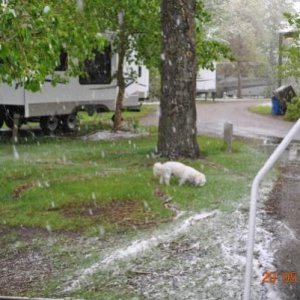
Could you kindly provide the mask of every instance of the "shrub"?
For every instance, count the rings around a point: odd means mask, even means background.
[[[290,103],[288,103],[287,110],[285,115],[285,119],[291,121],[295,121],[299,119],[300,117],[300,97],[294,97]]]

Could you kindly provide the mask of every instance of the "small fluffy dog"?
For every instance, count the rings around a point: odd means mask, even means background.
[[[170,162],[160,163],[155,163],[153,167],[153,173],[155,177],[160,177],[160,184],[164,184],[169,185],[170,180],[172,175],[173,175],[178,178],[179,178],[179,185],[181,185],[187,182],[188,182],[196,186],[203,186],[206,182],[206,178],[204,174],[200,172],[189,166],[184,165],[184,164],[179,162],[169,161]]]

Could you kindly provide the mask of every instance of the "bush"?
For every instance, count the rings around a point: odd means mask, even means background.
[[[299,119],[300,117],[300,97],[294,97],[290,103],[288,103],[287,110],[285,115],[285,119],[291,121],[295,121]]]

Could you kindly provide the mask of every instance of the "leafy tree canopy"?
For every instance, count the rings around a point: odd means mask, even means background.
[[[286,13],[285,15],[287,19],[290,26],[290,31],[285,33],[285,32],[282,33],[283,37],[283,45],[282,54],[284,58],[282,66],[280,66],[280,76],[283,78],[293,77],[297,81],[299,81],[300,75],[300,40],[299,36],[300,32],[300,14],[296,13]]]
[[[218,61],[222,59],[227,58],[231,60],[233,59],[232,53],[228,43],[221,40],[216,36],[212,32],[211,28],[213,27],[212,22],[212,16],[206,7],[205,1],[201,0],[196,0],[196,18],[195,22],[196,26],[196,36],[197,58],[199,68],[214,69],[214,62]]]
[[[62,80],[54,71],[59,62],[59,54],[63,48],[69,55],[69,69],[66,75],[77,75],[80,71],[81,62],[86,58],[92,56],[92,49],[103,47],[106,40],[104,36],[99,33],[109,31],[114,33],[114,50],[118,53],[118,46],[126,47],[126,57],[139,63],[142,62],[148,66],[160,67],[160,37],[161,33],[160,18],[160,0],[120,0],[116,1],[106,0],[67,0],[63,1],[49,0],[11,0],[2,2],[0,9],[0,81],[10,84],[14,81],[28,89],[34,91],[39,90],[46,76],[52,75],[54,85],[57,80]],[[199,67],[213,68],[213,61],[218,60],[223,55],[228,55],[228,47],[221,42],[215,40],[208,35],[207,24],[210,20],[210,16],[205,8],[202,0],[197,0],[196,20],[198,60]],[[120,12],[123,12],[126,45],[120,39]]]
[[[159,0],[121,0],[117,1],[103,0],[86,0],[85,5],[86,9],[89,13],[91,18],[96,20],[99,29],[103,31],[110,31],[113,35],[113,44],[115,52],[119,52],[121,48],[126,49],[126,57],[128,61],[142,62],[149,66],[155,65],[159,59],[159,51],[160,31]]]
[[[82,10],[77,1],[73,0],[58,1],[52,0],[32,0],[28,1],[20,0],[11,0],[4,3],[0,6],[0,80],[9,84],[11,84],[15,81],[27,89],[35,91],[40,89],[47,75],[53,75],[54,84],[58,77],[54,72],[55,68],[58,64],[59,55],[62,49],[68,52],[69,56],[69,74],[73,74],[79,71],[79,62],[90,56],[93,48],[103,46],[105,39],[98,32],[97,24]]]

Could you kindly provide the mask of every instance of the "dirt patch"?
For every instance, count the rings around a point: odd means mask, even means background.
[[[289,297],[283,299],[300,299],[300,239],[299,241],[300,232],[300,162],[287,163],[289,164],[282,168],[282,173],[275,185],[266,204],[266,210],[270,217],[281,222],[281,230],[275,232],[276,239],[280,242],[280,247],[276,252],[274,256],[274,264],[277,269],[277,273],[280,285],[280,289],[282,289],[284,294]],[[296,272],[298,281],[297,283],[282,284],[282,276],[287,273]]]
[[[40,287],[44,283],[57,278],[76,267],[77,257],[81,257],[85,253],[89,254],[91,247],[102,248],[116,242],[114,236],[108,236],[104,239],[100,236],[89,238],[83,235],[81,230],[76,231],[49,231],[46,229],[32,228],[23,226],[15,227],[0,225],[0,295],[17,296],[28,296],[28,292],[39,295]],[[94,220],[96,224],[104,222],[117,227],[116,234],[125,230],[140,229],[146,229],[171,220],[171,218],[160,219],[141,201],[134,199],[127,199],[122,201],[113,200],[109,202],[100,204],[95,201],[83,202],[81,203],[73,202],[61,207],[50,208],[49,211],[57,211],[66,218],[80,217]],[[14,191],[16,197],[30,187],[25,186],[21,186]]]
[[[12,193],[12,198],[15,199],[19,198],[21,195],[23,193],[27,191],[36,185],[35,183],[29,183],[31,182],[27,183],[17,186]]]
[[[281,169],[281,175],[277,181],[270,195],[268,200],[265,204],[266,212],[286,222],[297,234],[297,236],[300,236],[300,225],[299,221],[300,209],[300,203],[299,199],[300,191],[300,163],[295,164],[290,164],[286,166]]]
[[[128,138],[126,139],[132,138],[146,136],[149,134],[145,132],[120,131],[114,132],[106,130],[104,130],[82,137],[83,140],[90,140],[94,141],[101,140],[114,140]]]
[[[57,295],[51,293],[51,298],[61,298],[60,292],[60,288],[61,283],[65,278],[63,274],[68,274],[74,272],[77,267],[78,260],[89,254],[92,248],[99,249],[112,246],[115,242],[114,238],[108,237],[104,240],[97,237],[86,237],[77,232],[68,231],[60,232],[55,231],[51,232],[45,229],[34,228],[21,226],[15,227],[0,225],[0,295],[11,296],[24,296],[35,295],[38,297],[46,296],[43,293],[45,286],[51,281],[57,284]],[[60,277],[62,281],[56,281]]]
[[[156,215],[152,213],[150,209],[142,202],[138,200],[134,199],[128,199],[123,201],[119,200],[113,200],[106,203],[98,203],[94,201],[84,202],[79,203],[77,202],[72,202],[65,205],[61,208],[54,208],[59,211],[66,217],[75,217],[79,216],[94,219],[101,219],[105,223],[109,223],[117,226],[128,227],[134,227],[137,229],[142,229],[168,221],[166,220],[158,220]]]
[[[49,235],[48,231],[23,227],[13,228],[4,226],[0,226],[1,245],[0,252],[0,295],[24,295],[31,287],[34,283],[43,281],[53,272],[51,259],[46,254],[42,248],[37,247],[33,244],[42,236],[47,238]]]
[[[46,279],[52,272],[50,260],[41,252],[37,250],[34,251],[29,249],[23,249],[21,250],[15,250],[10,252],[6,252],[5,255],[0,258],[1,273],[0,276],[0,294],[5,295],[22,294],[27,291],[37,281],[42,281]]]

